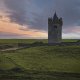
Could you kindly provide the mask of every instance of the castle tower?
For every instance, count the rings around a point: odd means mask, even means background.
[[[48,18],[48,42],[49,44],[56,43],[61,43],[62,37],[62,27],[63,23],[62,18],[58,18],[56,13],[56,11],[53,17],[54,18]]]

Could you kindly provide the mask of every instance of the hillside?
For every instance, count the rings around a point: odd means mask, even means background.
[[[0,70],[3,70],[8,71],[7,74],[5,72],[5,77],[11,75],[9,76],[14,76],[13,78],[17,75],[18,78],[29,77],[29,76],[33,79],[27,79],[30,80],[35,80],[37,77],[41,79],[39,79],[37,80],[44,80],[43,77],[44,76],[45,80],[48,80],[46,79],[49,78],[50,80],[59,80],[57,79],[61,80],[67,80],[68,78],[72,80],[74,79],[74,80],[79,80],[80,79],[78,75],[76,75],[77,74],[80,74],[80,46],[42,46],[40,47],[33,47],[20,50],[12,51],[4,52],[0,52]],[[78,78],[78,79],[77,78],[77,77],[71,77],[71,76],[78,76]],[[63,78],[60,76],[64,75]],[[22,80],[27,80],[25,79],[24,79]],[[53,72],[58,72],[56,73]],[[75,73],[75,75],[74,74],[72,73]],[[67,73],[69,74],[66,74]],[[32,78],[33,77],[35,78]],[[56,76],[56,79],[55,78]]]
[[[60,71],[67,72],[80,72],[80,47],[78,46],[74,47],[76,46],[68,46],[70,47],[66,46],[64,47],[58,46],[54,47],[52,46],[48,46],[50,47],[46,46],[47,47],[42,46],[43,47],[36,47],[25,49],[12,52],[6,53],[8,52],[0,54],[1,55],[2,55],[0,59],[1,59],[0,64],[0,65],[2,64],[3,66],[2,61],[3,58],[5,60],[3,60],[6,64],[7,62],[7,67],[9,63],[11,64],[13,63],[14,65],[14,62],[27,70],[27,69],[32,70],[45,70],[54,71],[58,71],[62,72]]]

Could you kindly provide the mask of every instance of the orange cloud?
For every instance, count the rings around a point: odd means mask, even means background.
[[[9,18],[6,17],[4,16],[0,19],[0,32],[8,32],[8,33],[13,33],[13,34],[23,35],[24,36],[25,35],[26,36],[26,35],[29,35],[30,37],[33,37],[33,38],[40,38],[41,37],[41,38],[46,38],[47,37],[47,33],[46,32],[40,31],[39,30],[38,31],[31,29],[28,28],[28,26],[26,26],[26,30],[21,30],[20,28],[24,26],[19,25],[15,23],[12,23],[10,22]],[[24,27],[25,27],[25,26]]]

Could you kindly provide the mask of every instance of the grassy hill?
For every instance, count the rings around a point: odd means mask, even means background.
[[[66,46],[65,47],[61,46],[43,46],[41,47],[35,47],[26,49],[20,50],[14,52],[4,53],[2,52],[0,55],[1,59],[0,57],[0,68],[2,68],[6,69],[7,67],[10,68],[15,66],[13,65],[17,65],[19,68],[19,66],[27,70],[44,70],[44,71],[46,70],[51,71],[66,72],[73,72],[80,73],[80,47],[78,46],[68,46],[70,47]]]
[[[39,47],[33,47],[20,50],[4,52],[0,52],[0,70],[4,70],[8,72],[5,72],[5,74],[1,72],[0,77],[3,76],[6,78],[7,77],[9,78],[11,75],[13,78],[18,77],[19,80],[26,80],[25,78],[26,78],[27,76],[28,80],[69,80],[67,79],[72,80],[80,80],[80,78],[76,77],[71,77],[72,73],[79,73],[80,75],[80,46],[39,46],[41,47],[37,46]],[[65,75],[65,73],[68,73],[68,76]],[[20,72],[15,71],[18,69],[19,69],[21,70],[17,70]],[[56,72],[58,73],[53,73]],[[13,79],[16,80],[18,79]],[[23,78],[24,76],[24,79]]]

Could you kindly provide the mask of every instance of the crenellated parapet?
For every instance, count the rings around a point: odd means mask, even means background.
[[[55,13],[53,17],[54,18],[48,18],[48,24],[58,24],[62,26],[63,24],[62,18],[58,18],[57,14]]]

